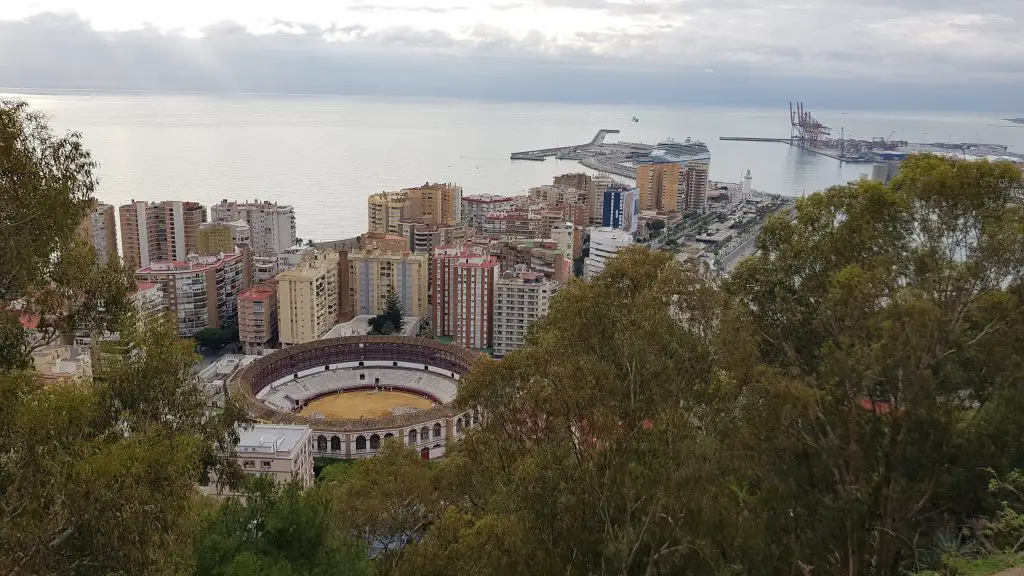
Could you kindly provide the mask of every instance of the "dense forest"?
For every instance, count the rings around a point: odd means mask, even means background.
[[[91,206],[98,170],[79,134],[56,134],[21,102],[0,103],[0,290],[0,320],[0,575],[188,574],[229,576],[498,574],[895,575],[920,572],[963,573],[958,563],[980,556],[1011,558],[1024,549],[1024,475],[1024,188],[1019,170],[1007,164],[914,156],[888,186],[866,181],[832,188],[798,201],[796,219],[778,216],[766,223],[755,253],[724,280],[667,253],[630,247],[591,282],[574,280],[554,299],[549,316],[533,325],[526,346],[500,361],[482,360],[460,387],[458,403],[481,408],[486,420],[440,462],[425,462],[398,444],[387,445],[380,458],[327,466],[311,490],[250,480],[241,499],[213,500],[201,496],[194,484],[213,468],[225,482],[240,482],[226,455],[242,415],[232,403],[213,415],[193,371],[194,351],[162,323],[140,323],[128,304],[133,278],[116,259],[100,265],[74,231]],[[44,388],[32,374],[32,348],[74,330],[119,330],[120,340],[103,348],[91,380]],[[24,313],[41,318],[31,335],[18,320]]]

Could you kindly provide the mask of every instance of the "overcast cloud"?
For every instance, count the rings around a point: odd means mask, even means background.
[[[1020,103],[1024,74],[1024,0],[538,0],[470,1],[382,0],[350,1],[188,0],[124,3],[104,0],[6,0],[0,8],[0,66],[0,87],[60,90],[64,88],[414,95],[449,97],[775,106],[798,97],[818,107],[947,108],[1011,111]]]

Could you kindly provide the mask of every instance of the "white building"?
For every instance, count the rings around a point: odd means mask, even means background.
[[[250,226],[250,244],[256,256],[265,256],[282,252],[296,244],[296,225],[293,207],[265,201],[239,203],[232,201],[222,200],[220,203],[211,207],[211,221],[229,223],[241,220]]]
[[[480,227],[485,216],[490,213],[501,212],[512,209],[514,202],[513,197],[490,194],[480,194],[461,197],[461,221],[463,225],[475,227]]]
[[[523,346],[527,330],[530,325],[547,314],[552,298],[562,284],[545,278],[542,274],[534,272],[525,272],[518,276],[508,276],[498,279],[495,284],[494,325],[494,356],[502,357]]]
[[[254,284],[266,283],[277,275],[281,271],[279,267],[277,256],[265,256],[261,257],[254,257],[252,261],[253,277]]]
[[[571,260],[574,256],[574,227],[571,222],[555,223],[551,229],[551,239],[555,241],[557,245],[557,249],[563,253],[567,259]]]
[[[242,426],[237,428],[239,439],[236,449],[236,460],[243,473],[250,476],[270,476],[277,484],[285,484],[295,480],[304,488],[312,487],[314,479],[312,429],[304,425],[276,425],[254,424],[247,428]],[[209,493],[215,493],[215,482],[211,481],[204,489]],[[217,495],[226,495],[230,492],[218,491]]]
[[[613,257],[618,252],[634,243],[633,236],[624,231],[610,228],[591,228],[589,254],[584,263],[584,278],[591,279],[603,271],[607,260]]]

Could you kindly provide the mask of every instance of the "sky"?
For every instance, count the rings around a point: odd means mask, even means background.
[[[246,0],[125,1],[121,0],[3,0],[0,4],[0,87],[40,89],[98,89],[365,94],[501,99],[778,106],[780,100],[804,99],[818,107],[962,109],[1019,112],[1024,76],[1024,0]]]

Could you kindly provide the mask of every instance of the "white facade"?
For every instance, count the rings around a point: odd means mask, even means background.
[[[189,337],[206,328],[222,328],[237,321],[237,296],[248,287],[244,272],[243,256],[237,254],[201,257],[193,255],[188,256],[185,262],[154,262],[136,272],[136,281],[160,285],[168,311],[175,316],[180,337]]]
[[[502,196],[490,194],[463,196],[461,202],[461,222],[465,225],[475,227],[479,227],[483,222],[484,217],[489,213],[506,211],[512,209],[514,201],[512,197]]]
[[[294,210],[292,206],[268,202],[239,203],[224,201],[211,207],[211,221],[230,223],[241,220],[250,226],[250,244],[255,254],[259,256],[273,255],[292,247],[296,242],[296,228]]]
[[[253,282],[256,284],[265,283],[277,275],[281,271],[278,264],[278,258],[273,255],[268,257],[254,257],[252,262],[253,276]]]
[[[551,239],[555,241],[557,245],[557,249],[564,254],[566,258],[571,260],[573,258],[574,240],[574,226],[568,222],[553,224],[551,231]]]
[[[589,255],[585,260],[584,269],[584,278],[590,279],[599,274],[604,270],[607,260],[613,257],[618,252],[634,243],[632,235],[620,230],[609,228],[591,228]]]
[[[530,325],[548,313],[552,296],[558,291],[562,284],[544,278],[543,274],[528,272],[518,277],[507,277],[498,279],[495,288],[494,321],[494,355],[501,358],[524,345],[526,332]]]
[[[311,488],[314,481],[312,428],[304,425],[279,425],[255,424],[248,427],[240,426],[236,429],[239,437],[235,452],[235,460],[244,473],[249,476],[269,476],[278,484],[285,484],[295,480],[304,488]],[[221,490],[215,484],[214,478],[203,489],[205,493],[221,496],[231,495],[231,491]]]

